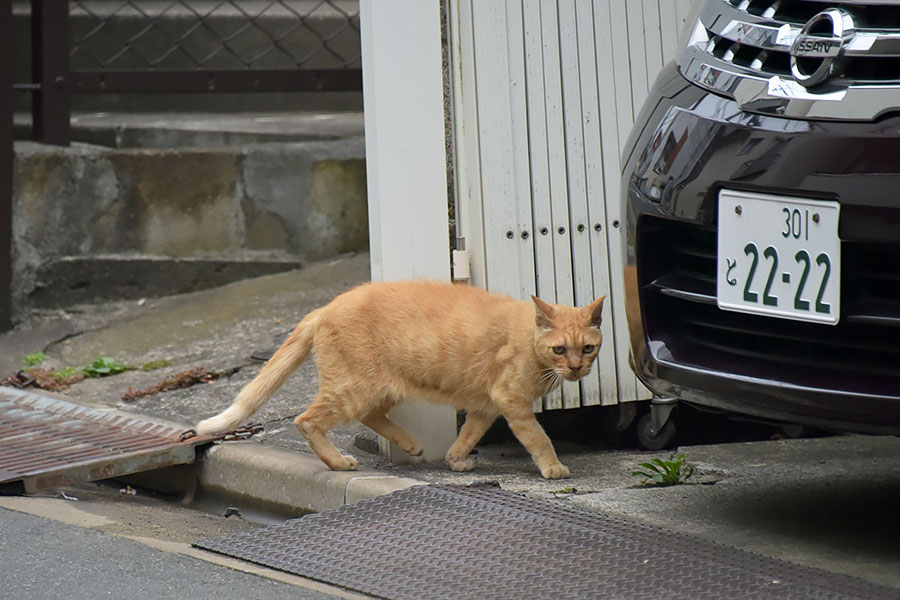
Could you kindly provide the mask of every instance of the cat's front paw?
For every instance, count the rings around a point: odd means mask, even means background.
[[[330,467],[334,470],[343,471],[353,471],[357,470],[358,466],[358,462],[353,456],[347,455],[342,455],[340,460]]]
[[[568,478],[570,475],[570,470],[564,464],[559,463],[542,468],[541,471],[542,476],[546,479],[555,479]]]
[[[454,472],[464,472],[473,470],[475,466],[475,462],[473,458],[452,458],[448,456],[446,459],[447,463]]]
[[[411,456],[414,457],[421,457],[424,453],[424,449],[419,443],[415,441],[405,447],[401,447],[401,449]]]

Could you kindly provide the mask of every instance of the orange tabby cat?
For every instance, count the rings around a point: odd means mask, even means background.
[[[503,415],[546,479],[567,478],[570,469],[560,463],[551,442],[533,415],[532,402],[566,380],[575,381],[588,374],[602,341],[600,330],[603,296],[584,308],[551,305],[533,296],[534,305],[469,286],[425,281],[364,284],[336,297],[330,304],[309,313],[227,410],[196,425],[198,433],[209,434],[230,430],[255,413],[314,349],[319,376],[319,393],[304,413],[295,419],[296,426],[322,461],[333,470],[356,470],[357,460],[342,454],[324,435],[335,426],[357,419],[413,456],[422,454],[422,445],[387,417],[388,410],[407,398],[449,404],[467,412],[466,420],[445,459],[453,471],[470,471],[475,465],[469,454],[497,416]]]

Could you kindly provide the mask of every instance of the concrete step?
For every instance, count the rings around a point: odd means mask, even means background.
[[[72,141],[116,148],[196,148],[234,146],[248,144],[320,141],[330,141],[361,136],[365,132],[362,112],[264,112],[242,113],[182,112],[175,113],[137,112],[77,112],[70,117]],[[25,140],[30,136],[31,119],[28,113],[16,113],[15,118],[16,138]]]
[[[188,291],[198,291],[221,286],[236,281],[301,268],[306,264],[297,260],[272,258],[259,260],[180,258],[127,254],[122,255],[70,256],[52,258],[39,266],[35,274],[34,285],[28,296],[29,303],[36,308],[59,308],[95,302],[99,298],[122,300],[134,300],[167,296]]]
[[[168,116],[105,114],[78,115],[73,121],[76,139],[92,140],[64,148],[17,141],[14,181],[13,264],[14,318],[21,320],[31,307],[49,307],[104,298],[150,297],[197,290],[242,278],[293,268],[299,264],[369,247],[362,114],[184,114]]]

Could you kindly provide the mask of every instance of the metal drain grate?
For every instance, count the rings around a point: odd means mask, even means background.
[[[442,485],[420,486],[257,530],[197,543],[198,547],[382,598],[393,599],[477,599],[685,598],[690,600],[732,598],[827,599],[899,598],[896,591],[853,578],[803,567],[659,529],[583,511],[499,490]]]
[[[179,464],[193,463],[195,456],[195,446],[212,440],[206,437],[194,437],[187,440],[181,440],[182,430],[111,411],[95,409],[11,388],[0,388],[0,493],[32,493],[40,489],[109,478]]]

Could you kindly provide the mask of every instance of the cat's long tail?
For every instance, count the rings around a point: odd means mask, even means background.
[[[220,414],[202,421],[195,428],[198,434],[209,435],[228,431],[238,426],[259,409],[282,385],[286,379],[309,355],[313,346],[313,337],[321,316],[321,309],[308,313],[264,366],[258,375],[242,389],[231,406]]]

